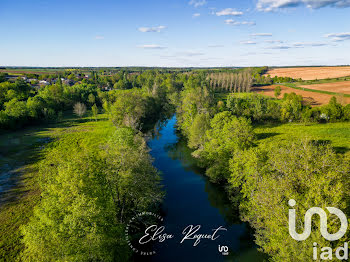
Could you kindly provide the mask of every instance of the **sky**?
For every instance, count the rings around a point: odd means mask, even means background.
[[[69,0],[0,0],[0,66],[137,66],[179,67],[266,66],[321,65],[350,65],[350,0],[146,0]]]

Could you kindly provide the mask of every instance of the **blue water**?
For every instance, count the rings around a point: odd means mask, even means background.
[[[162,174],[162,181],[166,195],[163,204],[165,233],[173,234],[174,238],[155,245],[156,254],[145,260],[160,261],[263,261],[262,255],[258,253],[253,241],[252,233],[246,224],[240,221],[238,210],[227,198],[227,194],[222,187],[213,184],[203,175],[204,171],[197,167],[185,142],[178,137],[175,131],[176,118],[172,117],[160,130],[160,134],[148,142],[154,161],[154,165]],[[216,240],[202,239],[197,246],[193,246],[195,240],[186,240],[180,245],[181,239],[185,236],[181,233],[187,225],[202,226],[197,234],[212,234],[213,230],[221,226],[227,229],[227,231],[219,231],[216,236],[220,235]],[[223,255],[219,250],[219,245],[229,247],[229,255]]]

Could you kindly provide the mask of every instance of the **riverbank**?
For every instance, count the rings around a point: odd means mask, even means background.
[[[263,261],[264,256],[258,252],[253,240],[253,236],[246,223],[240,222],[238,208],[234,206],[223,188],[210,182],[204,174],[204,170],[198,167],[185,140],[178,137],[176,130],[176,118],[174,117],[165,124],[158,136],[148,142],[154,161],[154,166],[162,172],[163,184],[166,194],[163,204],[164,218],[164,224],[166,231],[174,234],[174,239],[155,245],[156,255],[152,256],[151,261],[240,261],[244,262],[253,261]],[[194,240],[186,240],[180,243],[183,236],[182,231],[189,225],[200,225],[200,232],[213,232],[212,230],[221,226],[228,229],[220,233],[220,237],[216,241],[204,240],[194,247]],[[218,251],[219,245],[228,247],[230,252],[227,256]]]
[[[93,126],[97,123],[102,123],[105,118],[104,114],[99,116],[98,122],[92,121],[90,117],[82,118],[78,118],[68,114],[62,121],[56,123],[27,128],[17,131],[4,133],[0,135],[0,149],[1,159],[0,163],[1,171],[1,189],[0,196],[1,201],[0,210],[0,258],[6,258],[6,261],[15,261],[17,257],[23,248],[22,237],[19,229],[21,225],[26,224],[32,215],[33,209],[40,201],[40,190],[37,181],[38,162],[42,157],[43,151],[50,141],[58,139],[66,133],[71,132],[84,132],[87,126]]]

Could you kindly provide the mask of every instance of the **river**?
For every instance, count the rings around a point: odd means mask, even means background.
[[[155,137],[148,142],[154,161],[154,165],[162,174],[162,182],[166,195],[162,206],[165,232],[173,234],[174,238],[155,245],[156,254],[141,260],[148,261],[221,261],[243,261],[256,262],[263,261],[263,255],[258,252],[253,240],[252,232],[247,225],[239,220],[238,209],[229,200],[223,188],[210,182],[204,175],[204,171],[196,166],[195,161],[191,156],[191,152],[184,140],[179,138],[176,132],[176,116],[168,120]],[[197,234],[212,234],[214,229],[222,227],[228,230],[219,230],[215,236],[219,236],[216,240],[202,239],[197,246],[193,246],[195,240],[186,240],[180,245],[183,236],[182,231],[190,225],[201,227]],[[228,254],[223,254],[219,250],[219,245],[222,251],[228,246]]]

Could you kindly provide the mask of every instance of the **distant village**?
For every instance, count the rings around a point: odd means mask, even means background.
[[[48,85],[56,84],[60,80],[63,85],[73,86],[78,83],[89,83],[93,82],[93,72],[87,73],[64,72],[63,75],[59,74],[51,74],[53,73],[48,74],[22,73],[12,73],[10,74],[6,73],[4,74],[7,81],[14,82],[18,79],[22,79],[23,80],[34,88],[39,89]],[[100,86],[101,90],[108,91],[112,89],[106,85],[107,86]],[[107,73],[112,73],[111,71]]]

